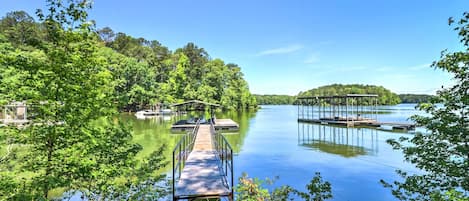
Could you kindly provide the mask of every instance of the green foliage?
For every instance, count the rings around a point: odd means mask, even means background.
[[[74,30],[82,32],[86,28],[89,39],[96,45],[97,56],[106,61],[107,68],[111,74],[114,87],[114,94],[110,97],[117,105],[120,110],[127,111],[134,111],[150,107],[159,103],[169,104],[186,100],[196,99],[221,104],[224,109],[247,109],[257,107],[256,101],[249,91],[248,84],[244,79],[239,66],[232,64],[226,64],[220,59],[212,60],[207,52],[193,43],[189,43],[173,52],[155,40],[151,41],[141,38],[135,38],[124,33],[116,33],[108,27],[95,31],[90,31],[93,26],[91,22],[82,23],[82,29],[74,22],[80,19],[86,19],[87,14],[84,10],[91,7],[86,1],[80,2],[68,3],[49,1],[50,6],[54,7],[46,17],[41,11],[37,13],[44,20],[39,24],[24,11],[17,11],[9,13],[0,22],[1,41],[9,41],[12,46],[28,53],[34,52],[39,48],[31,48],[51,45],[59,37],[62,30]],[[77,6],[83,8],[67,15],[67,9],[72,10],[69,6]],[[54,34],[50,34],[50,30],[55,30]],[[59,7],[65,10],[55,9]],[[7,71],[5,75],[9,75]]]
[[[296,96],[282,95],[254,95],[256,99],[258,105],[289,105],[293,104],[296,99]]]
[[[90,6],[88,1],[62,1],[48,0],[48,13],[38,12],[45,39],[41,44],[31,43],[27,40],[12,38],[5,40],[0,37],[0,101],[5,104],[19,99],[27,103],[29,112],[35,114],[28,125],[20,129],[13,126],[0,129],[0,137],[1,143],[15,148],[0,159],[0,200],[48,200],[52,191],[81,191],[88,199],[143,198],[149,195],[162,196],[165,189],[152,184],[163,179],[164,175],[156,175],[152,174],[167,163],[161,157],[164,147],[161,148],[146,161],[139,163],[135,156],[142,149],[140,145],[132,143],[132,134],[129,128],[112,118],[116,111],[113,104],[115,84],[112,73],[108,67],[113,64],[108,61],[99,50],[103,48],[98,41],[92,25],[87,20],[87,10]],[[139,96],[142,90],[136,89],[134,98]],[[11,26],[21,26],[23,22],[19,21]],[[27,21],[31,20],[26,17],[22,17]]]
[[[396,181],[391,184],[383,181],[384,185],[392,190],[393,195],[402,200],[469,200],[469,179],[468,175],[469,165],[469,76],[469,13],[464,13],[463,19],[459,20],[456,29],[466,50],[458,52],[450,53],[443,50],[440,60],[433,63],[433,67],[441,69],[452,74],[456,85],[438,90],[436,98],[431,99],[430,103],[420,104],[418,108],[428,113],[428,116],[413,116],[412,118],[418,125],[426,128],[429,132],[425,134],[417,133],[412,139],[404,138],[397,140],[387,140],[393,147],[403,151],[405,159],[424,171],[422,174],[411,174],[398,170],[399,175],[403,177],[404,181]],[[442,103],[444,107],[438,107],[436,103]]]
[[[41,25],[35,22],[34,18],[24,11],[12,11],[14,12],[7,13],[5,17],[0,21],[0,30],[12,44],[23,45],[39,45],[42,38],[40,30]]]
[[[270,192],[265,188],[262,185],[275,183],[275,180],[268,179],[264,180],[260,180],[256,178],[249,178],[245,172],[239,180],[238,184],[235,189],[237,194],[236,200],[261,201],[269,201],[267,200],[276,201],[293,200],[295,195],[296,196],[306,201],[321,201],[329,199],[333,197],[331,191],[331,184],[328,182],[323,180],[319,172],[316,172],[310,183],[306,185],[308,192],[303,192],[295,189],[287,185],[278,187],[274,189]]]
[[[172,103],[195,99],[220,104],[226,109],[245,109],[252,108],[257,106],[255,99],[249,91],[248,84],[244,79],[239,67],[234,64],[226,64],[220,59],[216,59],[212,60],[204,49],[198,47],[194,44],[190,43],[172,53],[157,41],[148,41],[142,38],[134,38],[123,33],[114,34],[110,28],[105,28],[97,32],[106,45],[125,57],[134,59],[133,64],[125,64],[114,62],[113,71],[115,80],[119,83],[116,88],[116,93],[117,100],[120,104],[120,109],[133,111],[144,108],[157,103]],[[140,88],[133,88],[136,84]]]
[[[435,96],[423,94],[400,94],[398,95],[402,103],[426,103],[430,102],[430,98],[431,99]]]
[[[331,193],[331,184],[328,182],[323,180],[319,172],[316,172],[315,175],[308,185],[306,186],[308,191],[307,193],[301,192],[296,191],[297,194],[305,200],[310,201],[321,201],[329,199],[333,197]]]
[[[398,95],[385,88],[381,86],[355,84],[342,85],[341,84],[331,84],[333,85],[328,85],[309,90],[305,92],[300,92],[297,97],[308,96],[331,96],[335,95],[358,94],[378,94],[378,104],[383,105],[394,105],[400,103],[400,100]]]
[[[237,197],[236,196],[237,200],[250,201],[258,201],[269,200],[270,196],[268,189],[261,187],[264,183],[264,181],[260,180],[257,178],[248,178],[247,174],[243,173],[242,177],[239,178],[239,180],[238,184],[235,189]]]

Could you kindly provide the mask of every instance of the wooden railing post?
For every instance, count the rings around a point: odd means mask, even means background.
[[[173,150],[173,154],[172,169],[172,192],[173,200],[176,200],[175,193],[176,189],[175,188],[175,155]]]
[[[233,156],[233,151],[234,150],[230,149],[231,165],[231,197],[232,195],[231,199],[233,200],[234,196],[234,173],[233,175],[234,171]]]

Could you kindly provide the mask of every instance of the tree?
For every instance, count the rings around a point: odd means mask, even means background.
[[[402,150],[406,161],[411,162],[425,172],[421,174],[411,174],[397,169],[398,174],[403,177],[404,181],[396,181],[392,183],[382,182],[386,186],[392,190],[393,195],[402,200],[469,200],[469,179],[468,175],[469,165],[469,46],[469,13],[466,12],[455,29],[458,33],[465,50],[451,53],[443,50],[440,60],[432,64],[433,68],[441,69],[452,74],[456,85],[447,88],[443,88],[437,92],[437,96],[431,100],[429,104],[421,104],[417,107],[431,115],[427,116],[413,116],[412,118],[418,125],[426,128],[429,133],[418,133],[410,139],[402,137],[398,140],[387,140],[395,149]],[[436,103],[442,103],[444,107],[438,107]]]
[[[155,40],[149,40],[139,37],[133,37],[122,32],[116,33],[108,26],[98,30],[88,30],[92,40],[99,46],[97,56],[107,61],[107,68],[111,73],[115,92],[112,98],[117,104],[120,111],[133,111],[147,108],[157,103],[173,103],[191,99],[198,99],[221,104],[224,109],[244,109],[257,107],[256,100],[249,91],[248,84],[244,79],[240,67],[234,64],[226,64],[220,59],[212,60],[207,52],[193,43],[189,43],[183,47],[178,49],[173,53],[159,42]],[[62,29],[67,30],[80,28],[76,24],[70,23],[73,17],[66,17],[65,12],[53,10],[55,17],[61,17],[60,25],[54,28],[55,24],[45,20],[37,22],[24,11],[16,11],[9,14],[0,21],[0,32],[14,47],[31,52],[40,49],[44,49],[55,40],[55,35],[49,35],[49,29],[58,30]],[[50,5],[63,7],[70,6],[69,2],[62,3],[58,2]],[[72,14],[78,17],[88,15],[81,11]],[[182,67],[180,60],[183,54],[186,57]],[[72,6],[84,4],[77,1]],[[179,67],[183,71],[174,71]],[[42,16],[44,20],[48,16]],[[91,25],[94,23],[86,22]]]
[[[183,53],[188,59],[188,68],[185,68],[185,75],[193,79],[188,80],[190,84],[196,88],[200,86],[202,79],[205,75],[205,71],[204,66],[209,60],[209,56],[207,52],[202,48],[197,47],[194,43],[188,43],[182,48],[176,50],[176,54],[181,53]]]
[[[189,61],[187,56],[182,53],[176,56],[178,56],[178,61],[176,66],[171,72],[170,70],[168,82],[169,86],[172,90],[171,93],[173,97],[183,98],[184,97],[191,96],[190,90],[192,90],[191,86],[187,84],[186,79],[187,81],[187,77],[185,73],[185,69],[189,68]]]
[[[115,35],[114,31],[110,28],[109,27],[105,27],[103,28],[98,30],[97,32],[100,38],[106,45],[107,46],[111,44],[114,41]]]
[[[14,11],[8,13],[0,22],[0,31],[4,33],[7,38],[15,45],[36,45],[40,43],[39,34],[39,25],[35,23],[35,21],[29,14],[24,11]]]
[[[60,189],[66,191],[81,191],[88,199],[139,199],[146,198],[146,192],[162,192],[154,183],[163,179],[165,175],[154,175],[155,171],[166,164],[162,155],[163,147],[143,162],[138,162],[134,156],[142,149],[140,145],[132,143],[132,134],[129,128],[114,119],[115,109],[113,104],[114,84],[108,64],[98,51],[101,47],[91,23],[87,21],[87,11],[90,7],[89,1],[73,0],[66,1],[48,0],[49,9],[46,14],[39,10],[38,15],[45,27],[46,43],[39,46],[28,46],[27,50],[18,49],[0,37],[0,86],[3,102],[10,102],[14,100],[26,101],[28,107],[35,115],[30,124],[21,129],[14,127],[0,128],[2,142],[19,145],[17,153],[7,155],[0,163],[0,180],[9,184],[0,186],[0,199],[15,200],[48,200],[51,190]],[[16,165],[20,168],[10,168]],[[157,196],[162,194],[151,193]]]

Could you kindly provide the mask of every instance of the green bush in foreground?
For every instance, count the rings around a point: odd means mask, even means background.
[[[302,192],[287,185],[276,188],[271,192],[267,189],[262,186],[268,184],[272,184],[274,181],[270,179],[262,180],[255,178],[249,178],[247,174],[243,173],[242,177],[239,178],[239,182],[235,189],[237,194],[236,195],[236,200],[249,201],[274,201],[293,200],[295,196],[307,201],[321,201],[326,200],[332,198],[331,188],[331,184],[328,182],[323,180],[319,172],[316,172],[310,183],[306,185],[308,192]]]

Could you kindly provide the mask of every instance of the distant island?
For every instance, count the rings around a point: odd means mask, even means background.
[[[398,95],[401,101],[401,103],[418,103],[429,102],[430,99],[434,97],[434,95],[420,94],[400,94]]]
[[[264,95],[254,94],[257,104],[262,105],[271,105],[294,104],[297,97],[312,96],[329,96],[334,95],[357,94],[377,94],[379,97],[379,101],[378,99],[380,105],[393,105],[401,103],[418,103],[427,102],[434,96],[425,94],[399,94],[394,93],[387,89],[381,86],[370,85],[354,84],[332,84],[318,87],[304,92],[299,92],[299,94],[295,96],[285,95]]]

